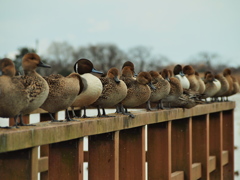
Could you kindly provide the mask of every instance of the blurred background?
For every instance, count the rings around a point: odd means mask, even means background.
[[[73,65],[79,59],[84,57],[90,59],[94,64],[95,68],[106,73],[109,68],[114,67],[120,68],[125,61],[129,60],[135,63],[136,71],[160,70],[166,67],[172,69],[174,65],[179,64],[185,65],[190,63],[201,75],[206,71],[211,71],[215,73],[221,73],[224,68],[230,67],[234,76],[239,77],[240,69],[240,0],[234,0],[146,0],[115,0],[53,0],[49,1],[45,0],[23,0],[19,1],[9,0],[0,0],[0,58],[9,57],[15,62],[17,70],[21,72],[21,57],[28,52],[36,52],[44,61],[53,67],[50,69],[40,69],[39,72],[42,76],[54,73],[58,73],[66,76],[73,71]],[[235,115],[235,133],[236,157],[240,158],[239,152],[240,140],[239,115]],[[240,169],[239,164],[236,164],[236,172]],[[239,112],[238,104],[234,114]],[[236,100],[239,98],[234,98],[231,100]]]

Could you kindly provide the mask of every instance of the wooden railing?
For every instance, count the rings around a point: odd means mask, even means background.
[[[191,109],[185,109],[177,108],[168,110],[150,111],[152,112],[140,111],[134,112],[136,118],[131,118],[124,115],[116,115],[116,117],[104,118],[95,118],[79,119],[79,122],[71,122],[53,123],[49,122],[48,115],[42,110],[40,116],[41,121],[48,120],[47,122],[37,123],[35,127],[21,127],[18,129],[0,129],[0,180],[18,180],[37,179],[40,171],[40,180],[68,180],[83,179],[83,163],[88,161],[88,179],[93,180],[157,180],[161,179],[166,180],[178,180],[187,179],[192,180],[199,179],[234,180],[234,165],[233,113],[235,106],[235,102],[219,102],[199,105]],[[83,137],[88,136],[88,151],[83,151]],[[25,116],[25,120],[29,121],[29,116]],[[40,157],[38,157],[38,151],[40,151]]]

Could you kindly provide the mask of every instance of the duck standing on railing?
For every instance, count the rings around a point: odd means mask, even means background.
[[[195,71],[193,67],[189,65],[187,65],[183,67],[183,72],[186,76],[188,79],[190,83],[190,89],[194,91],[198,91],[199,90],[199,86],[200,86],[195,74]]]
[[[134,118],[134,115],[127,111],[127,108],[132,108],[136,107],[145,103],[149,100],[151,93],[150,87],[152,89],[156,89],[152,83],[152,79],[151,75],[147,72],[141,72],[137,75],[136,79],[132,76],[134,76],[134,69],[130,66],[125,66],[122,70],[122,72],[121,79],[126,83],[127,87],[127,95],[121,103],[120,102],[121,107],[119,108],[121,113],[127,115],[128,115],[133,118]],[[125,107],[125,111],[124,109]]]
[[[226,92],[227,92],[229,88],[229,84],[227,80],[224,76],[220,74],[216,74],[214,77],[221,83],[221,87],[219,91],[213,96],[217,102],[219,100],[216,98],[221,98],[221,101],[223,101],[223,97]]]
[[[161,74],[164,78],[169,77],[170,91],[168,95],[163,99],[164,104],[166,104],[166,102],[169,108],[171,107],[171,103],[177,100],[183,93],[183,89],[181,84],[178,78],[172,76],[171,74],[172,74],[171,70],[163,69],[161,73]],[[164,107],[161,108],[164,109]]]
[[[220,90],[221,86],[220,84],[220,87],[218,83],[215,83],[216,79],[215,79],[213,74],[212,73],[208,73],[206,76],[205,80],[204,78],[206,88],[204,92],[204,95],[202,97],[203,100],[204,98],[207,103],[207,98],[211,97],[210,98],[214,97],[215,94]]]
[[[232,95],[233,87],[233,80],[231,74],[231,70],[228,68],[227,68],[223,70],[223,76],[227,79],[229,86],[229,88],[227,92],[223,94],[225,95],[222,95],[226,97],[226,101],[228,101],[228,97]]]
[[[74,71],[80,75],[82,80],[83,88],[82,92],[78,95],[74,101],[71,106],[72,110],[73,116],[74,117],[78,118],[75,113],[74,111],[74,107],[78,107],[82,109],[83,107],[84,111],[83,118],[87,118],[86,111],[86,107],[87,107],[93,103],[98,99],[102,92],[103,88],[102,84],[99,78],[92,74],[91,73],[103,74],[103,73],[95,69],[92,62],[90,60],[82,58],[77,61],[74,66]]]
[[[170,90],[169,78],[164,79],[157,71],[151,71],[149,72],[152,78],[152,83],[155,87],[157,89],[151,89],[151,94],[149,100],[147,101],[147,105],[146,109],[148,110],[152,110],[151,105],[151,103],[157,103],[157,109],[163,108],[162,107],[162,99],[166,97],[169,94]]]
[[[99,97],[92,105],[98,108],[98,117],[111,117],[107,115],[106,115],[104,107],[105,108],[109,108],[117,106],[127,95],[127,87],[125,83],[121,80],[119,78],[119,72],[117,68],[110,68],[108,72],[106,76],[107,77],[100,77],[99,79],[101,80],[103,88],[102,93]],[[100,108],[102,108],[103,112],[103,114],[100,113]]]
[[[52,114],[62,110],[65,110],[65,117],[67,121],[74,121],[69,115],[68,109],[76,98],[82,91],[84,87],[80,75],[76,73],[72,73],[66,77],[63,76],[59,74],[53,74],[49,76],[43,77],[47,82],[49,86],[49,92],[48,96],[46,100],[41,106],[40,108],[44,109],[44,110],[48,111],[49,114],[52,122],[59,122],[61,121],[55,119]]]
[[[1,62],[1,66],[3,74],[0,78],[0,97],[1,95],[0,108],[1,109],[0,116],[3,117],[14,117],[15,122],[15,126],[23,126],[27,125],[23,123],[22,116],[23,115],[27,114],[40,107],[46,99],[49,92],[49,88],[47,83],[36,71],[36,67],[43,67],[50,68],[50,66],[43,63],[38,55],[34,53],[27,53],[22,59],[22,66],[24,71],[24,75],[20,76],[14,76],[15,72],[16,72],[13,64],[8,58]],[[20,116],[20,123],[17,122],[18,116]]]
[[[183,69],[181,65],[179,64],[178,64],[174,67],[173,72],[175,77],[178,78],[181,84],[184,89],[189,89],[190,87],[190,83],[188,79],[184,73],[183,74]]]

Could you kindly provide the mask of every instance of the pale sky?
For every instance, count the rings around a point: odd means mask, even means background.
[[[28,46],[26,47],[35,48],[36,39],[39,41],[38,51],[40,56],[46,54],[46,49],[52,41],[66,41],[75,47],[86,46],[90,44],[107,43],[112,43],[117,45],[120,49],[125,50],[138,45],[149,47],[153,49],[154,54],[160,54],[165,56],[176,63],[182,63],[200,52],[204,51],[212,53],[218,53],[222,58],[227,60],[229,65],[235,66],[240,66],[240,0],[121,0],[117,1],[111,0],[23,0],[0,0],[0,57],[4,57],[15,52],[18,48]]]

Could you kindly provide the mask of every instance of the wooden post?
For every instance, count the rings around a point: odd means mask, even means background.
[[[166,180],[171,178],[171,121],[166,121],[168,122],[164,122],[156,124],[152,124],[148,125],[148,131],[147,129],[148,135],[148,151],[147,155],[148,163],[148,180]]]
[[[223,122],[223,150],[227,150],[228,152],[228,164],[226,164],[223,168],[223,179],[233,180],[234,178],[234,131],[233,110],[228,110],[230,111],[224,111],[222,112]]]
[[[4,153],[0,153],[0,179],[3,180],[26,180],[30,179],[33,180],[37,180],[38,176],[38,147],[32,147],[34,148],[30,148],[22,150],[15,151]]]
[[[172,172],[179,171],[184,171],[184,179],[189,180],[193,179],[192,178],[192,145],[192,119],[190,118],[184,118],[186,119],[181,119],[172,121],[172,133],[171,140],[172,144],[171,148],[172,154]]]
[[[207,114],[205,115],[192,117],[192,149],[193,163],[198,163],[200,162],[202,166],[202,179],[210,180],[208,179],[210,178],[209,171],[209,114]]]
[[[119,179],[122,180],[131,180],[135,179],[140,180],[145,180],[145,165],[146,161],[145,144],[145,126],[140,126],[142,127],[138,127],[124,130],[120,131],[119,138]]]
[[[49,180],[64,179],[78,180],[82,180],[83,178],[83,159],[84,161],[83,154],[83,138],[79,138],[81,139],[75,139],[67,141],[51,144],[49,146],[49,173],[48,171],[49,176]]]
[[[89,136],[89,164],[88,168],[89,176],[88,174],[89,180],[103,179],[106,180],[118,180],[119,172],[118,174],[119,164],[119,131],[115,131],[117,132],[114,132],[102,134],[97,135]]]
[[[210,119],[209,124],[210,122],[210,130],[209,128],[210,135],[209,133],[210,141],[210,155],[212,156],[216,156],[216,168],[214,171],[210,173],[210,179],[216,179],[221,180],[223,179],[223,175],[222,158],[222,119],[222,114],[219,112],[215,113],[211,113],[210,115]]]
[[[48,157],[49,153],[49,145],[44,145],[40,146],[40,157]],[[41,113],[40,116],[40,122],[49,121],[51,120],[49,114],[47,113]],[[41,172],[40,175],[40,180],[48,180],[48,171],[44,171],[46,172]],[[58,113],[54,113],[53,116],[56,119],[58,119]]]

